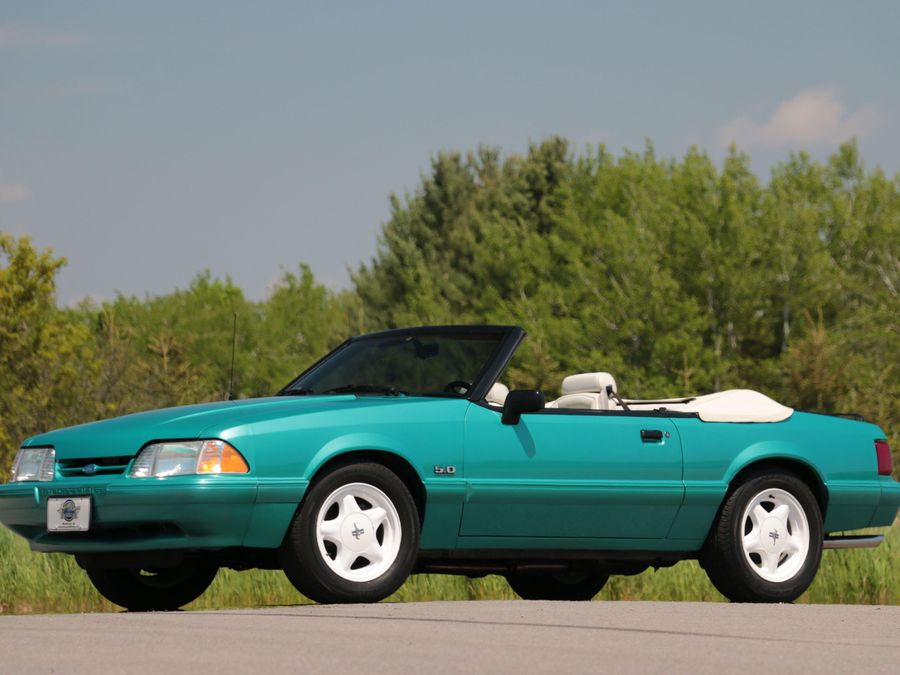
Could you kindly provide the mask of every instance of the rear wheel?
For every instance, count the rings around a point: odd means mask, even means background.
[[[164,611],[175,610],[197,599],[210,586],[218,571],[216,566],[196,565],[183,565],[177,568],[148,571],[137,569],[108,569],[92,567],[86,568],[86,572],[98,592],[111,602],[132,611]]]
[[[817,502],[809,487],[795,475],[769,471],[750,476],[727,497],[706,547],[703,562],[710,580],[723,595],[735,602],[792,602],[808,588],[817,573],[821,557],[823,537],[821,513]]]
[[[608,580],[608,575],[587,574],[578,572],[540,573],[517,572],[506,575],[509,585],[522,599],[537,600],[589,601],[601,590]]]
[[[405,484],[386,467],[371,462],[343,466],[327,475],[310,487],[302,507],[291,525],[280,553],[283,568],[290,581],[304,595],[320,603],[376,602],[387,597],[397,590],[412,570],[418,551],[420,525],[416,506]]]

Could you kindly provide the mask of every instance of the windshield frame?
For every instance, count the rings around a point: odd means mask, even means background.
[[[484,334],[501,336],[496,349],[474,380],[471,390],[465,396],[454,396],[448,393],[447,398],[458,398],[462,400],[481,401],[511,359],[518,346],[526,336],[526,332],[519,326],[485,325],[452,325],[450,326],[427,326],[395,329],[370,333],[349,338],[298,375],[274,395],[278,396],[289,395],[291,389],[304,378],[311,374],[337,355],[349,345],[365,340],[396,337],[464,334]]]

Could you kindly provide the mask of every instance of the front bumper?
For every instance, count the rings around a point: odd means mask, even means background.
[[[33,551],[78,553],[174,549],[214,549],[244,545],[252,521],[259,488],[257,479],[245,476],[181,476],[162,479],[90,478],[42,483],[14,483],[0,486],[0,522],[28,540]],[[85,532],[47,532],[47,499],[51,497],[85,497],[91,497],[91,528]]]

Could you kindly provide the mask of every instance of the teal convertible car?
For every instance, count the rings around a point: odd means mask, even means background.
[[[45,433],[22,443],[8,484],[0,486],[0,520],[39,551],[72,553],[102,595],[130,610],[173,610],[202,595],[221,567],[282,569],[300,592],[318,602],[371,602],[390,596],[411,573],[502,574],[523,599],[592,599],[612,574],[631,574],[698,558],[716,587],[732,601],[792,601],[805,591],[817,572],[823,548],[875,547],[883,536],[844,534],[851,530],[892,525],[900,503],[900,484],[892,480],[891,454],[882,429],[857,419],[794,411],[754,391],[734,390],[697,397],[651,401],[622,398],[610,373],[574,373],[563,381],[561,397],[549,402],[539,390],[509,390],[499,381],[526,332],[513,326],[452,326],[392,330],[349,339],[270,398],[220,402],[146,412]]]

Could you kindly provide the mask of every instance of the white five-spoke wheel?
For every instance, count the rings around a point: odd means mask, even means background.
[[[399,588],[412,570],[418,551],[420,523],[417,507],[406,485],[396,474],[381,464],[366,462],[341,466],[316,479],[308,490],[304,500],[289,529],[280,552],[281,563],[288,578],[299,591],[311,599],[322,603],[373,602],[386,598]]]
[[[350,483],[335,490],[325,499],[318,512],[316,527],[318,535],[318,549],[327,565],[339,576],[350,581],[362,582],[376,579],[392,566],[398,555],[402,538],[402,528],[399,514],[393,502],[383,491],[367,483]]]
[[[801,570],[809,552],[810,536],[808,519],[803,508],[793,495],[782,489],[775,488],[760,492],[750,499],[743,512],[744,533],[742,539],[743,550],[752,570],[764,580],[777,583],[789,580]]]
[[[761,469],[746,476],[727,496],[703,552],[701,560],[711,581],[720,592],[734,602],[791,602],[801,595],[813,581],[819,567],[823,543],[822,517],[819,505],[808,484],[795,475],[775,469]]]

